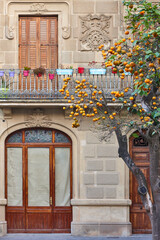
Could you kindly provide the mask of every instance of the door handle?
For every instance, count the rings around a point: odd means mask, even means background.
[[[52,197],[50,197],[50,205],[52,205]]]

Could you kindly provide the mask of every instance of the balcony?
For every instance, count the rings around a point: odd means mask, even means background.
[[[118,90],[120,91],[127,87],[132,87],[133,83],[133,77],[127,73],[124,80],[120,79],[117,74],[113,73],[112,69],[96,69],[82,68],[81,71],[78,69],[52,69],[53,75],[50,75],[50,69],[46,69],[45,75],[40,76],[34,75],[33,70],[30,70],[26,76],[23,69],[15,69],[11,71],[7,69],[0,69],[0,105],[8,106],[9,105],[16,105],[20,106],[21,104],[28,103],[38,104],[42,103],[59,105],[67,103],[63,95],[58,91],[62,88],[65,78],[70,78],[68,85],[69,90],[71,94],[74,94],[75,89],[76,85],[76,80],[86,79],[90,84],[97,85],[97,88],[101,88],[106,96],[106,97],[111,98],[111,91]]]

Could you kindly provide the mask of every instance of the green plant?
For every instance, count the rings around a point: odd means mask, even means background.
[[[54,74],[54,72],[55,71],[51,70],[47,73],[52,74]]]
[[[25,65],[24,70],[28,71],[32,69],[31,68],[26,66]]]
[[[34,69],[33,71],[35,75],[40,76],[44,75],[46,70],[45,69],[45,68],[41,66],[39,67]]]

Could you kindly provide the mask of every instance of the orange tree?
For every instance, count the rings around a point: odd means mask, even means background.
[[[125,82],[126,75],[130,74],[133,80],[131,86],[119,90],[106,93],[103,87],[101,88],[89,82],[85,79],[75,81],[75,91],[70,90],[71,82],[70,78],[64,79],[64,85],[60,91],[68,101],[70,110],[70,116],[73,120],[72,127],[75,128],[79,127],[82,118],[92,118],[96,129],[100,132],[101,138],[105,140],[109,133],[115,132],[119,145],[119,156],[123,159],[125,163],[135,176],[138,182],[138,192],[140,195],[144,206],[149,216],[152,227],[152,236],[154,240],[160,240],[160,185],[159,160],[159,146],[160,124],[160,97],[159,99],[160,78],[160,3],[153,4],[145,0],[124,0],[123,3],[127,13],[125,17],[126,26],[125,37],[118,41],[106,51],[103,50],[103,45],[99,46],[105,61],[106,68],[112,68],[114,73],[121,79],[121,82]],[[128,153],[127,140],[127,134],[131,129],[138,130],[141,135],[147,140],[149,146],[150,156],[150,186],[147,186],[146,179],[142,172],[135,164]],[[121,119],[121,112],[128,110],[126,119]],[[110,107],[110,102],[118,103],[116,108]],[[133,137],[139,137],[134,132]],[[151,188],[151,195],[150,197],[149,188]]]

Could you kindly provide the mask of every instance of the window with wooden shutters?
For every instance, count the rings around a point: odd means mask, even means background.
[[[31,67],[31,69],[42,66],[47,69],[56,68],[57,68],[58,56],[58,43],[57,30],[58,32],[57,25],[57,17],[20,17],[20,21],[19,46],[19,65],[20,69],[23,69],[25,65],[26,66]]]

